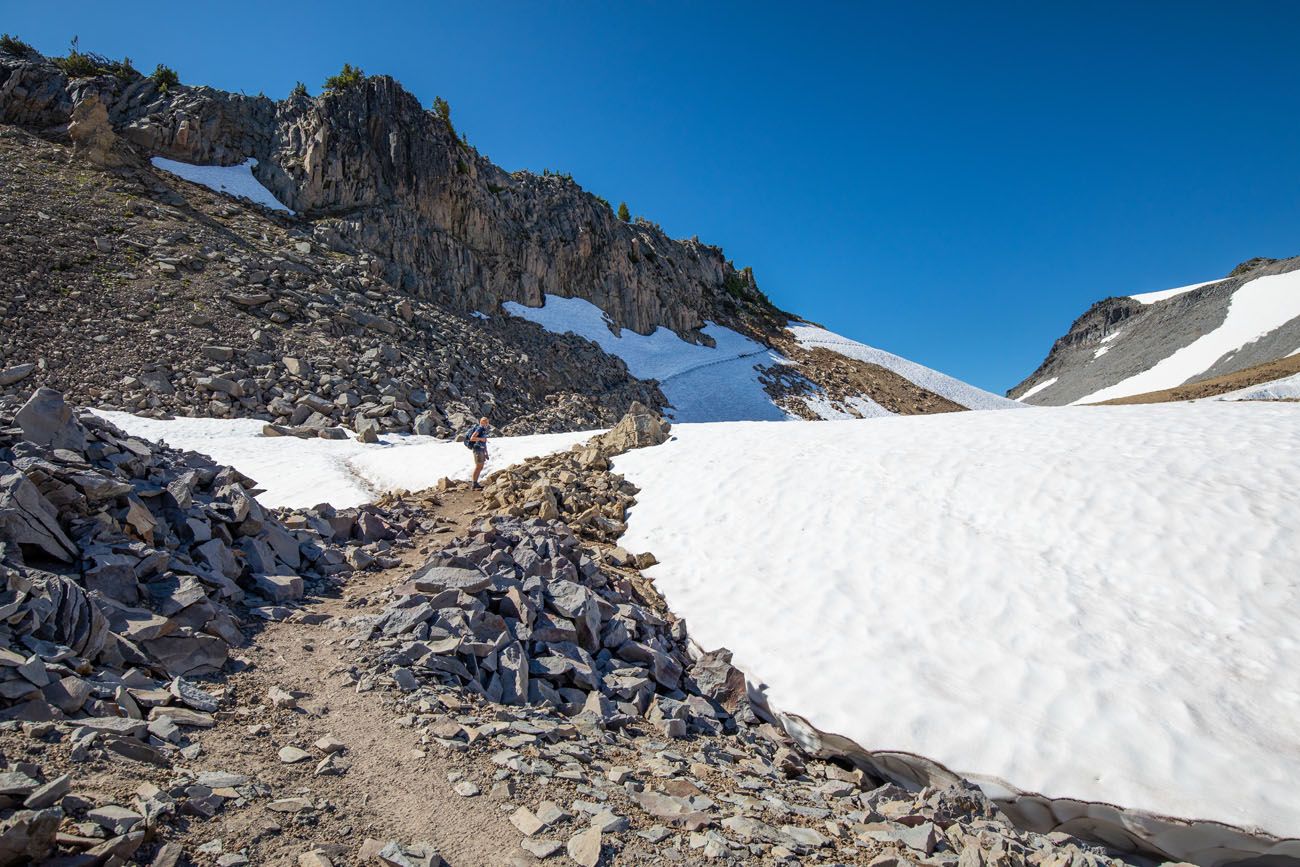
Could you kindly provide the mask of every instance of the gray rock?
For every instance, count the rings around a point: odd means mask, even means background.
[[[566,847],[568,855],[573,862],[584,867],[596,867],[600,860],[602,845],[602,833],[600,828],[594,826],[575,835],[569,839]]]
[[[52,389],[43,387],[36,390],[15,416],[15,421],[22,430],[25,439],[46,447],[79,452],[84,451],[86,446],[86,431],[65,402],[62,395]]]
[[[35,363],[26,363],[13,366],[0,370],[0,387],[9,386],[21,381],[33,372],[36,368]]]

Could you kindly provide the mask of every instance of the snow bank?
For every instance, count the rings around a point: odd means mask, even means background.
[[[1174,297],[1218,282],[1222,282],[1224,278],[1157,291],[1129,296],[1132,300],[1136,300],[1143,304],[1148,305]]]
[[[1280,379],[1251,386],[1218,396],[1216,399],[1227,401],[1244,401],[1295,400],[1300,399],[1300,374],[1294,374]]]
[[[752,680],[767,682],[773,706],[802,714],[819,730],[841,734],[872,750],[897,750],[926,756],[989,786],[1109,803],[1175,817],[1212,820],[1287,835],[1300,833],[1300,640],[1300,409],[1290,405],[1200,403],[1125,407],[1029,409],[1016,413],[959,413],[853,422],[677,425],[670,443],[618,457],[615,469],[641,488],[623,546],[654,552],[661,561],[649,574],[704,647],[729,646]],[[1142,833],[1142,820],[1115,820]]]
[[[416,436],[386,436],[380,444],[361,444],[354,439],[334,440],[260,436],[264,422],[247,419],[178,418],[173,420],[153,420],[119,412],[97,411],[101,415],[134,436],[163,441],[174,447],[208,454],[219,463],[231,465],[256,480],[265,491],[257,498],[266,506],[309,507],[326,501],[339,509],[371,501],[382,492],[397,489],[417,490],[433,486],[440,478],[469,479],[472,469],[472,459],[463,444]],[[533,456],[565,450],[599,432],[597,431],[491,439],[487,474]]]
[[[400,489],[417,490],[433,486],[442,478],[470,479],[473,464],[469,450],[462,443],[435,441],[367,451],[349,460],[349,468],[373,488],[383,491]],[[566,450],[602,431],[581,431],[564,433],[492,438],[489,443],[489,459],[485,471],[485,479],[494,472],[530,458]]]
[[[150,161],[155,167],[220,193],[238,197],[244,197],[273,210],[292,212],[252,175],[252,168],[259,163],[256,159],[250,158],[240,165],[228,166],[206,166],[190,164],[155,156]]]
[[[1294,272],[1260,277],[1243,284],[1231,297],[1226,318],[1219,327],[1163,359],[1147,370],[1076,400],[1073,404],[1092,403],[1175,387],[1208,370],[1223,356],[1237,351],[1300,315],[1300,272]]]
[[[774,351],[730,329],[708,322],[702,331],[716,342],[715,348],[689,343],[662,325],[649,335],[641,335],[624,328],[618,336],[610,330],[608,318],[600,308],[584,299],[546,295],[544,307],[533,308],[509,301],[502,305],[509,314],[534,322],[554,333],[572,333],[597,343],[604,351],[623,359],[633,377],[659,380],[663,392],[676,411],[671,414],[676,421],[704,422],[738,420],[784,420],[788,415],[772,402],[759,380],[757,367],[785,362],[784,358]]]
[[[810,349],[819,347],[829,349],[841,355],[883,367],[932,392],[970,409],[992,409],[1021,408],[1021,403],[988,392],[904,358],[850,339],[816,326],[805,324],[792,324],[788,330],[803,347]]]

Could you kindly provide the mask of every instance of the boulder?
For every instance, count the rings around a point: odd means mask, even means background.
[[[65,402],[62,395],[53,389],[43,387],[36,390],[15,416],[15,421],[22,430],[25,440],[53,449],[65,449],[71,451],[84,451],[86,447],[86,431]]]

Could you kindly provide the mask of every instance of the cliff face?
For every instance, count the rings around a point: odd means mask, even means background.
[[[465,309],[489,309],[505,299],[538,306],[544,293],[585,298],[603,308],[618,325],[646,334],[661,325],[688,336],[708,319],[732,322],[775,317],[748,276],[735,271],[718,247],[670,239],[652,223],[621,223],[607,205],[566,178],[505,172],[456,138],[451,128],[389,77],[373,77],[340,92],[276,102],[203,88],[177,88],[162,94],[148,78],[125,84],[113,76],[71,80],[46,59],[0,58],[0,121],[37,129],[67,125],[78,105],[94,98],[104,105],[114,132],[144,155],[157,155],[192,163],[232,165],[251,157],[259,161],[254,173],[278,198],[314,224],[319,238],[337,249],[366,252],[379,260],[386,283],[412,294]]]

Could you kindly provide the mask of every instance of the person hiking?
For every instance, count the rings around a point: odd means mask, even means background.
[[[482,417],[477,425],[468,431],[465,438],[466,445],[473,451],[475,465],[472,476],[472,490],[481,490],[482,486],[479,482],[480,475],[488,458],[488,449],[487,445],[489,432],[491,428],[487,417]]]

